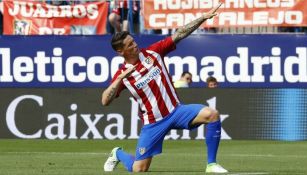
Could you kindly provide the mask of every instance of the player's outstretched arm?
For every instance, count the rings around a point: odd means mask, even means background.
[[[172,36],[172,38],[175,43],[177,43],[181,40],[187,37],[188,36],[199,27],[202,23],[208,19],[210,19],[217,15],[216,12],[222,4],[223,3],[219,3],[217,6],[212,9],[207,13],[205,13],[200,17],[193,21],[192,21],[184,26],[180,27]]]
[[[118,76],[112,83],[102,94],[102,102],[101,100],[103,106],[109,105],[114,99],[121,84],[121,81],[125,78],[126,78],[131,75],[131,73],[135,70],[136,64],[135,66],[131,66],[131,67],[127,69]]]

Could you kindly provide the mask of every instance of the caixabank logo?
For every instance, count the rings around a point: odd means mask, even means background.
[[[78,108],[78,103],[71,103],[68,109],[64,110],[70,114],[68,115],[54,111],[48,111],[37,114],[27,113],[17,114],[17,111],[21,109],[25,103],[30,103],[31,111],[36,110],[41,110],[43,111],[47,109],[46,104],[47,99],[39,95],[28,94],[26,95],[21,95],[13,99],[9,103],[5,113],[5,122],[7,130],[6,132],[9,138],[36,139],[42,138],[53,139],[105,139],[109,140],[118,139],[138,139],[140,128],[139,111],[138,103],[131,97],[129,98],[130,104],[126,107],[129,112],[130,116],[123,117],[123,109],[117,111],[117,113],[93,113],[77,112]],[[172,130],[166,137],[166,139],[191,139],[190,131],[185,129],[182,133],[178,133],[177,130]],[[194,139],[205,139],[205,129],[203,125],[197,129],[197,133]],[[26,125],[31,125],[31,122],[27,124],[21,121],[28,120],[25,118],[31,118],[33,122],[42,123],[36,127],[34,126],[30,127]],[[209,106],[215,108],[216,106],[216,98],[214,97],[207,100]],[[224,139],[232,139],[231,138],[222,127],[221,134],[221,138]],[[229,116],[230,115],[225,114],[221,114],[221,122]]]

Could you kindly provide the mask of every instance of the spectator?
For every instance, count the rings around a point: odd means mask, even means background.
[[[63,5],[68,5],[66,1],[59,1],[49,0],[45,0],[45,3],[52,5],[58,6]]]
[[[218,87],[218,83],[215,77],[209,76],[211,77],[208,77],[206,81],[208,89],[209,88],[217,88]]]
[[[128,2],[125,0],[111,0],[110,3],[110,11],[111,11],[108,18],[110,23],[113,28],[115,33],[117,32],[124,31],[128,31]]]
[[[192,74],[190,72],[184,71],[186,72],[183,72],[180,79],[174,82],[174,87],[177,88],[188,88],[192,81]]]
[[[72,5],[83,4],[90,2],[97,2],[94,0],[66,0],[66,2],[68,5]]]

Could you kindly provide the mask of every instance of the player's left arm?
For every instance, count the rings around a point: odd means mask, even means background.
[[[207,13],[205,13],[200,17],[193,21],[192,21],[184,26],[181,27],[171,36],[173,41],[177,44],[179,41],[187,37],[188,36],[199,27],[202,23],[208,19],[210,19],[217,15],[216,12],[222,4],[223,3],[219,3],[217,6],[212,9]]]

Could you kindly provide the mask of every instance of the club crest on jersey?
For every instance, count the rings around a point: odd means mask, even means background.
[[[140,155],[142,155],[146,152],[146,148],[144,147],[140,147],[139,150]]]
[[[149,55],[147,58],[146,56],[145,63],[150,64],[154,63],[153,62],[153,60]]]

